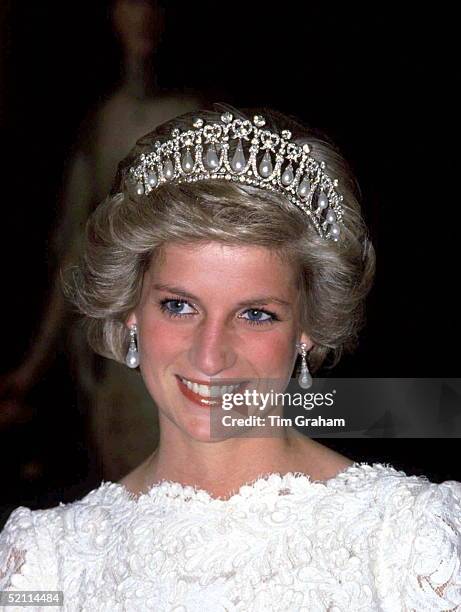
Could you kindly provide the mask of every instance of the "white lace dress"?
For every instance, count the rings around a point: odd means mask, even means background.
[[[0,590],[63,590],[65,611],[207,611],[272,612],[438,611],[461,610],[461,483],[453,481],[435,484],[422,477],[408,476],[388,465],[356,463],[323,484],[298,473],[263,475],[227,500],[213,498],[205,491],[165,480],[135,499],[121,484],[105,482],[78,501],[44,510],[15,509],[0,536]],[[7,607],[5,611],[25,611],[24,607]]]

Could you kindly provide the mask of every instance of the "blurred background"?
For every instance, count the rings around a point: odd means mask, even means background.
[[[76,499],[106,479],[116,480],[146,456],[155,444],[155,419],[135,375],[91,356],[58,291],[59,268],[78,254],[80,233],[88,215],[106,194],[118,162],[141,135],[172,116],[218,101],[244,107],[265,105],[294,115],[331,135],[351,162],[362,188],[365,213],[377,253],[377,280],[369,301],[368,322],[356,354],[346,357],[332,374],[337,377],[459,377],[459,232],[454,133],[459,106],[455,96],[459,78],[451,16],[444,11],[416,12],[389,3],[365,8],[286,1],[282,4],[236,3],[124,0],[67,3],[24,1],[1,3],[0,122],[2,148],[1,333],[0,370],[0,525],[18,504],[40,509]],[[407,473],[426,474],[431,480],[461,479],[459,439],[378,439],[321,440],[355,460],[388,462]],[[140,444],[135,434],[148,426],[150,432]],[[124,376],[131,376],[134,391],[127,393]],[[138,402],[142,410],[129,410]]]

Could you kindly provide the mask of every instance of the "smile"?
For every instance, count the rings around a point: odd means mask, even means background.
[[[242,390],[249,381],[244,381],[240,383],[221,385],[213,385],[205,384],[204,381],[192,381],[184,377],[176,375],[178,387],[183,396],[193,403],[204,409],[218,408],[222,405],[223,399],[223,395],[228,393],[232,394]]]
[[[237,384],[225,385],[217,385],[199,384],[178,375],[179,380],[191,391],[195,394],[205,399],[214,398],[221,398],[224,394],[231,393],[236,393],[244,385],[246,381]]]

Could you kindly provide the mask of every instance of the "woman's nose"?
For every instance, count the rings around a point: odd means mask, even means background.
[[[224,375],[226,371],[234,366],[236,359],[236,355],[233,342],[232,331],[226,328],[223,323],[216,321],[202,321],[198,326],[192,338],[192,344],[189,350],[189,359],[195,370],[208,377]]]

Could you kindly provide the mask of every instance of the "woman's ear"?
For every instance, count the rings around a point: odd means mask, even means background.
[[[137,318],[135,312],[132,312],[126,320],[126,324],[129,328],[130,327],[133,325],[137,325]]]
[[[300,338],[299,342],[301,343],[305,343],[307,346],[307,351],[309,351],[314,345],[313,341],[310,338],[305,332],[303,332]]]

